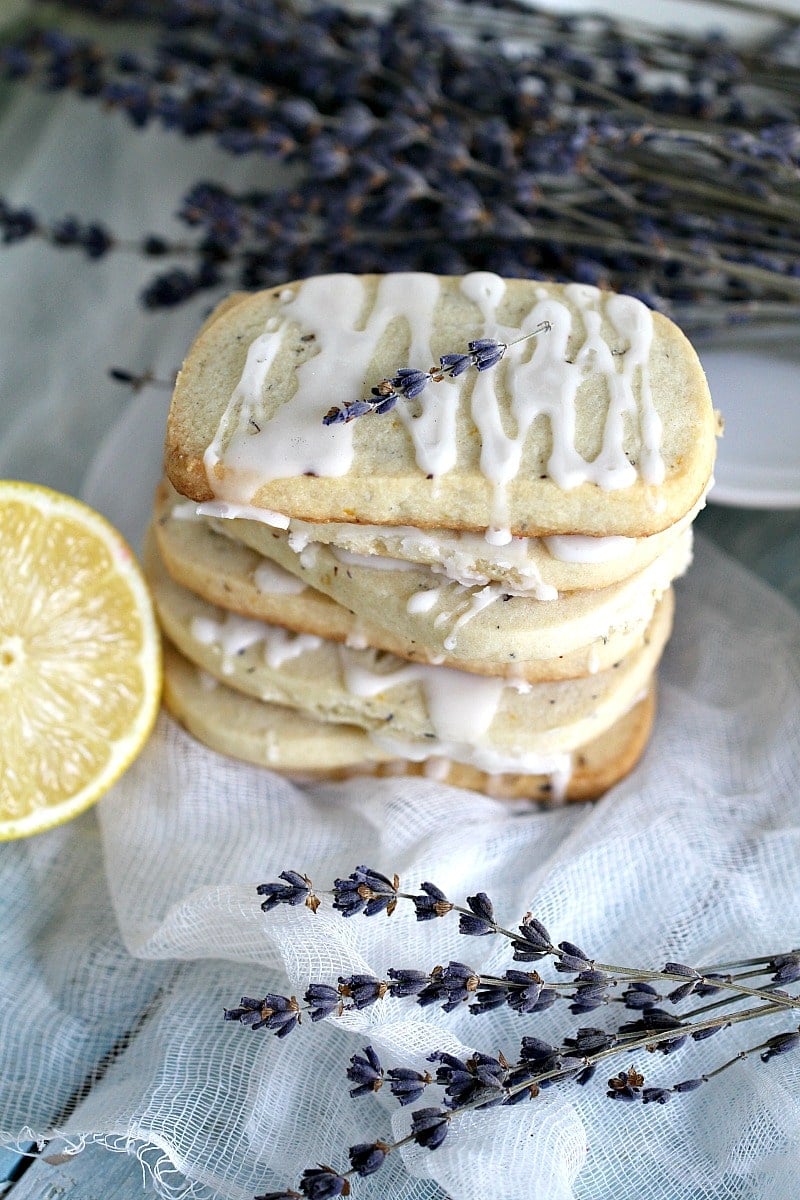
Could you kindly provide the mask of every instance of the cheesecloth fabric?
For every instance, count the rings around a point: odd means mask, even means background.
[[[701,539],[692,573],[679,586],[676,632],[664,661],[656,732],[642,765],[599,804],[536,812],[425,781],[396,779],[302,788],[202,749],[164,716],[143,756],[92,814],[51,835],[2,848],[0,895],[10,899],[2,929],[0,1124],[4,1140],[59,1133],[70,1149],[92,1140],[142,1156],[164,1195],[241,1198],[297,1184],[302,1168],[323,1162],[345,1169],[348,1146],[378,1137],[390,1141],[408,1130],[409,1116],[386,1093],[351,1101],[345,1073],[351,1055],[371,1042],[385,1064],[422,1067],[432,1049],[503,1051],[512,1059],[523,1032],[551,1038],[588,1020],[569,1017],[563,1004],[533,1018],[501,1010],[479,1018],[388,999],[360,1013],[303,1025],[283,1040],[222,1021],[222,1008],[269,991],[301,995],[308,983],[364,971],[382,977],[389,965],[430,967],[454,958],[494,974],[511,962],[502,938],[462,938],[453,917],[421,925],[402,904],[392,917],[342,919],[325,904],[315,916],[304,907],[263,914],[254,887],[288,867],[306,871],[320,890],[360,863],[400,877],[408,891],[431,879],[455,901],[485,889],[507,927],[531,909],[558,939],[572,939],[606,962],[658,966],[669,958],[700,964],[790,948],[800,941],[800,617],[781,599]],[[695,1197],[790,1200],[800,1177],[800,1062],[789,1055],[764,1065],[756,1056],[666,1107],[610,1104],[604,1078],[631,1064],[621,1061],[585,1087],[555,1087],[530,1104],[465,1116],[436,1153],[415,1147],[391,1156],[379,1173],[354,1185],[357,1196],[512,1200]],[[650,1084],[696,1075],[792,1021],[737,1027],[670,1057],[637,1055]],[[59,1113],[52,1098],[79,1092],[89,1079],[94,1084],[73,1112]]]

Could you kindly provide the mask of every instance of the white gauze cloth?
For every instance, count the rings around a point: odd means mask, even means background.
[[[163,716],[144,754],[94,813],[51,835],[2,848],[0,894],[14,899],[0,935],[0,1033],[5,1068],[0,1076],[0,1127],[4,1140],[58,1133],[73,1150],[91,1141],[141,1155],[163,1195],[240,1198],[297,1185],[302,1169],[323,1162],[345,1170],[351,1144],[403,1136],[411,1120],[387,1092],[351,1101],[345,1074],[350,1057],[371,1042],[386,1066],[423,1066],[432,1049],[514,1054],[524,1033],[555,1040],[579,1026],[621,1019],[621,1006],[573,1018],[562,1001],[539,1016],[523,1017],[505,1009],[480,1017],[388,999],[362,1012],[302,1025],[284,1040],[222,1021],[223,1008],[268,991],[301,995],[309,982],[457,960],[494,974],[512,964],[502,937],[460,937],[455,916],[418,924],[409,904],[391,916],[341,918],[326,903],[315,916],[305,907],[262,913],[255,887],[288,867],[306,872],[320,891],[361,863],[401,879],[406,891],[432,880],[455,902],[484,889],[507,928],[531,909],[558,940],[573,940],[604,962],[658,967],[668,959],[703,964],[794,947],[800,940],[800,618],[791,607],[701,539],[694,567],[679,587],[676,631],[662,671],[656,733],[640,767],[600,803],[545,811],[511,805],[421,779],[366,780],[304,789],[205,750]],[[664,1105],[614,1104],[605,1098],[605,1079],[632,1063],[614,1059],[585,1087],[561,1084],[530,1103],[475,1113],[453,1124],[444,1146],[435,1153],[415,1146],[391,1156],[378,1173],[353,1185],[364,1198],[498,1200],[661,1200],[678,1197],[790,1200],[800,1177],[800,1054],[762,1064],[756,1054],[698,1090]],[[669,1057],[639,1053],[634,1061],[652,1085],[692,1077],[794,1022],[789,1018],[735,1027]],[[93,1073],[102,1075],[72,1112],[59,1110]]]

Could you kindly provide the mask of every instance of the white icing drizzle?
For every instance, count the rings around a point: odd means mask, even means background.
[[[427,345],[440,287],[438,277],[420,273],[398,273],[381,277],[372,309],[361,329],[367,290],[357,276],[343,274],[306,279],[288,301],[279,296],[285,318],[274,331],[266,330],[250,347],[244,369],[216,435],[205,456],[206,472],[215,496],[247,504],[259,486],[271,480],[310,473],[334,478],[348,473],[353,460],[353,423],[324,426],[321,419],[328,407],[354,401],[369,387],[368,368],[383,335],[391,322],[402,318],[409,327],[412,354],[416,355]],[[303,334],[313,333],[315,353],[296,367],[296,391],[268,420],[257,421],[267,374],[290,325],[296,325]],[[447,430],[439,434],[433,416],[419,444],[419,454],[437,456],[436,443],[448,444],[456,439]],[[447,411],[443,400],[432,407]],[[223,453],[221,448],[230,432],[230,439]],[[214,468],[221,464],[224,469],[218,476]]]
[[[207,501],[196,506],[197,516],[213,518],[254,520],[274,528],[287,529],[289,525],[289,518],[283,514],[248,505],[222,501]]]
[[[288,535],[288,543],[290,547],[295,553],[299,554],[309,545],[312,540],[310,533],[296,528],[297,522],[292,521],[290,525],[290,531]]]
[[[228,613],[220,620],[209,617],[193,617],[189,631],[193,639],[202,645],[219,647],[222,655],[222,672],[227,675],[234,672],[233,658],[252,646],[264,641],[267,627],[260,621],[245,618],[233,613]]]
[[[322,645],[322,639],[313,635],[293,633],[280,627],[268,625],[264,622],[243,617],[237,614],[228,612],[220,620],[210,617],[197,616],[191,620],[190,635],[202,645],[219,647],[222,657],[221,673],[228,675],[233,674],[235,657],[251,647],[263,642],[265,662],[275,670],[288,661]]]
[[[334,557],[341,563],[348,566],[363,567],[376,570],[394,570],[405,571],[417,569],[417,564],[408,561],[377,554],[363,555],[351,552],[335,546],[331,546],[331,551]]]
[[[319,636],[302,633],[294,633],[283,628],[270,626],[268,636],[265,640],[265,660],[270,668],[279,669],[284,663],[311,651],[318,649],[323,645],[323,640]]]
[[[590,537],[576,534],[551,536],[543,539],[545,545],[551,556],[565,563],[575,563],[592,564],[609,562],[622,557],[633,550],[636,543],[635,539],[621,536],[601,537]]]
[[[368,642],[361,623],[357,617],[350,631],[346,636],[345,645],[349,648],[358,650],[362,650],[368,648]]]
[[[491,584],[472,594],[469,598],[468,608],[456,619],[450,632],[443,642],[445,650],[452,651],[456,646],[458,631],[468,622],[473,619],[476,615],[498,599],[501,595],[506,594],[506,589],[500,585]]]
[[[429,739],[422,741],[412,741],[387,735],[383,732],[372,731],[369,735],[372,741],[381,748],[397,757],[416,762],[425,762],[445,758],[474,767],[490,775],[510,774],[541,775],[548,777],[550,784],[549,800],[558,802],[563,801],[572,772],[572,755],[568,753],[538,754],[531,752],[502,751],[486,746],[473,746],[459,740],[453,741]]]
[[[409,614],[421,614],[430,612],[440,600],[448,585],[446,584],[438,587],[423,590],[413,593],[409,598],[406,604],[406,609]]]
[[[301,567],[307,570],[313,570],[316,564],[318,556],[318,544],[312,542],[303,547],[298,556]]]
[[[296,595],[306,590],[307,584],[279,565],[267,559],[263,559],[255,569],[253,578],[256,588],[263,594]]]
[[[507,681],[499,677],[466,677],[463,672],[440,666],[432,667],[421,664],[408,664],[390,671],[381,672],[342,654],[340,660],[346,688],[355,697],[373,697],[405,684],[417,682],[422,688],[431,725],[438,738],[475,743],[488,731],[496,715]]]
[[[174,504],[170,512],[170,518],[181,521],[195,521],[200,519],[200,515],[197,510],[197,504],[192,501],[187,501]]]
[[[499,545],[509,537],[505,489],[520,471],[525,440],[538,417],[548,420],[553,446],[545,469],[558,486],[567,490],[589,481],[608,491],[628,487],[640,473],[646,484],[659,484],[665,469],[660,453],[661,423],[653,403],[648,366],[653,327],[651,312],[632,296],[606,296],[595,288],[569,284],[565,293],[583,317],[584,339],[569,361],[568,344],[575,334],[571,309],[543,292],[516,330],[501,326],[497,312],[506,292],[505,280],[486,271],[465,275],[460,290],[481,310],[484,335],[512,343],[545,320],[552,326],[546,335],[510,346],[501,365],[475,375],[470,412],[482,438],[480,470],[495,489],[489,543]],[[257,488],[270,480],[308,474],[337,478],[351,470],[354,422],[323,426],[322,415],[332,405],[342,406],[366,393],[369,366],[389,325],[400,319],[409,333],[408,363],[426,370],[432,359],[430,335],[440,294],[440,279],[424,273],[397,273],[381,278],[371,311],[365,317],[366,289],[358,276],[344,275],[313,278],[279,295],[282,312],[250,346],[243,372],[205,457],[208,479],[217,498],[247,506]],[[457,455],[456,420],[462,377],[429,384],[416,404],[399,404],[395,410],[410,436],[419,470],[436,478],[455,468]],[[263,417],[262,400],[270,367],[290,327],[313,337],[314,352],[296,368],[296,391],[268,420]],[[582,458],[575,445],[577,391],[589,373],[603,376],[608,398],[601,449],[593,461]],[[625,453],[626,422],[639,434],[638,468],[633,466]],[[603,313],[626,346],[615,354],[600,332]],[[510,399],[508,412],[500,403],[496,386],[501,380]]]

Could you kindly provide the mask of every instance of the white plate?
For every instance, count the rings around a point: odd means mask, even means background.
[[[716,481],[709,498],[713,502],[744,507],[781,509],[800,507],[800,352],[781,343],[767,349],[702,351],[701,355],[715,404],[723,413],[726,433],[720,442],[715,476]],[[163,437],[168,401],[165,391],[150,389],[135,397],[102,443],[87,472],[81,494],[87,502],[107,516],[138,549],[152,508],[153,493],[161,473]]]
[[[714,486],[709,497],[712,502],[743,507],[781,509],[800,507],[800,349],[797,342],[780,342],[751,349],[700,350],[715,406],[724,414],[725,434],[719,444]]]

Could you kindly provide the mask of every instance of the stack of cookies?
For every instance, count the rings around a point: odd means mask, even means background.
[[[297,776],[335,778],[357,773],[418,773],[499,796],[557,800],[596,797],[632,768],[645,746],[654,715],[655,672],[672,623],[672,582],[691,561],[691,525],[711,481],[717,425],[698,358],[676,326],[630,297],[479,272],[459,278],[412,274],[318,277],[259,294],[231,296],[204,325],[177,380],[168,422],[165,481],[159,489],[146,562],[167,644],[166,706],[199,739],[221,751]]]

